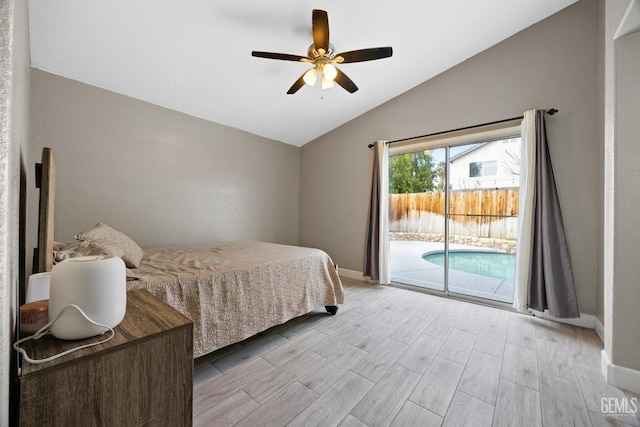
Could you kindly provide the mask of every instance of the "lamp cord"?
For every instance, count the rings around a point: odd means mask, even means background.
[[[15,342],[13,345],[14,350],[22,354],[24,359],[30,363],[35,364],[45,363],[79,350],[105,343],[112,339],[114,337],[115,333],[114,329],[106,325],[96,322],[89,318],[85,312],[78,306],[74,304],[71,304],[64,307],[55,319],[46,324],[32,335],[21,339]],[[24,349],[20,345],[26,341],[39,339],[44,336],[51,333],[50,328],[68,308],[75,308],[86,320],[95,325],[106,328],[103,334],[108,332],[112,333],[109,337],[103,340],[93,343],[81,345],[46,358],[42,359],[33,359],[29,357]]]

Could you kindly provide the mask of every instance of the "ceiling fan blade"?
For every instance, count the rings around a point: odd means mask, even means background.
[[[343,59],[342,63],[350,63],[367,61],[380,59],[384,58],[391,57],[393,52],[392,47],[378,47],[376,48],[372,48],[356,50],[340,53],[336,55],[342,57]]]
[[[296,93],[299,89],[305,85],[304,76],[304,72],[300,77],[291,87],[287,92],[287,94],[292,94]]]
[[[316,50],[323,48],[326,53],[329,49],[329,32],[328,15],[326,11],[314,9],[312,13],[312,23],[313,41]]]
[[[295,61],[299,62],[308,58],[302,56],[279,53],[268,52],[256,51],[252,51],[252,56],[257,57],[280,60]]]
[[[336,67],[337,74],[334,80],[334,82],[338,84],[350,93],[357,92],[358,88],[352,80],[345,74],[340,70]]]

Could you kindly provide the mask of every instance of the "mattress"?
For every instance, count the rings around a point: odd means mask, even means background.
[[[128,289],[145,289],[192,320],[194,324],[194,358],[226,346],[235,343],[322,306],[335,306],[343,303],[344,296],[342,284],[332,261],[328,254],[318,249],[251,241],[239,241],[197,246],[168,247],[145,250],[140,266],[134,270],[136,280],[127,281]]]

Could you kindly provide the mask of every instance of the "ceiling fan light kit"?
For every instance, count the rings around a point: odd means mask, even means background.
[[[317,81],[318,73],[322,73],[322,90],[333,87],[335,82],[350,93],[354,93],[358,88],[352,80],[333,64],[341,64],[374,60],[392,57],[392,47],[381,47],[355,50],[336,54],[333,46],[329,42],[329,33],[328,16],[326,11],[314,9],[312,13],[312,26],[313,44],[308,48],[306,57],[297,55],[258,51],[253,51],[251,56],[271,59],[301,62],[312,64],[313,68],[308,70],[292,85],[286,94],[294,94],[304,85],[314,86]]]

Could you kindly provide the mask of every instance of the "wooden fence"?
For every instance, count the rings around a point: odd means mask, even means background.
[[[450,212],[451,216],[450,229],[450,235],[482,237],[508,239],[515,239],[517,231],[518,199],[518,188],[511,189],[475,190],[460,190],[450,192]],[[390,194],[389,210],[390,232],[444,234],[445,192],[428,192],[426,193]]]

